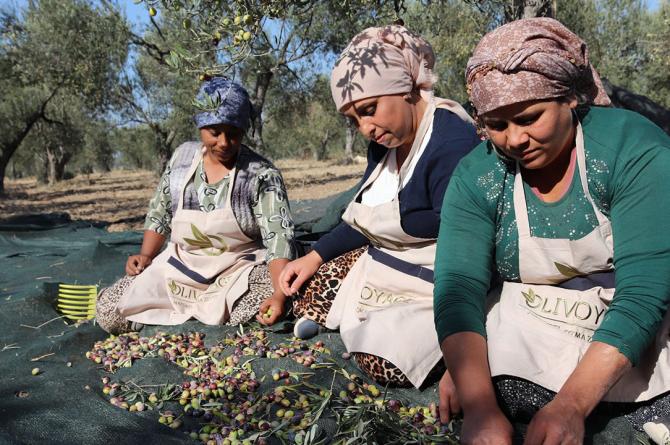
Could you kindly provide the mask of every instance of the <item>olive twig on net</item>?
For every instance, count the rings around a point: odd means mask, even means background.
[[[172,334],[159,333],[149,338],[140,337],[135,333],[109,338],[95,344],[86,356],[112,373],[122,366],[132,366],[133,362],[146,357],[159,356],[181,367],[188,380],[178,384],[140,385],[135,382],[112,383],[109,376],[103,377],[103,393],[111,397],[110,403],[128,411],[160,410],[159,422],[176,429],[183,429],[189,437],[207,443],[267,444],[269,440],[306,445],[316,445],[334,440],[318,422],[323,416],[341,419],[336,438],[341,441],[371,439],[387,443],[445,443],[452,431],[437,426],[437,407],[407,407],[397,400],[388,399],[387,388],[382,393],[375,385],[365,383],[361,378],[339,367],[335,362],[323,358],[331,353],[321,341],[310,343],[297,339],[271,345],[265,330],[240,329],[233,338],[229,336],[208,348],[204,343],[205,335],[200,333]],[[254,368],[255,362],[261,358],[272,360],[286,358],[310,368],[309,372],[295,372],[275,367],[269,373],[272,378],[267,379],[267,370],[260,376]],[[309,381],[321,368],[328,368],[332,375],[330,387]],[[178,404],[182,414],[162,410],[166,403]],[[341,382],[343,376],[347,388],[336,396],[335,385]],[[441,434],[446,437],[433,439]]]

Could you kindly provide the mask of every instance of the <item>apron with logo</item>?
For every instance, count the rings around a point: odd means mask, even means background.
[[[437,240],[416,238],[402,230],[398,195],[412,160],[420,148],[427,131],[431,128],[436,108],[446,108],[465,119],[463,115],[467,116],[456,103],[440,99],[433,99],[429,103],[408,156],[400,169],[398,191],[392,201],[374,206],[367,206],[358,202],[362,193],[379,177],[388,156],[396,156],[395,150],[389,150],[346,209],[342,219],[369,239],[370,243],[367,252],[359,258],[343,280],[326,320],[326,327],[333,329],[339,328],[343,342],[349,352],[358,352],[376,355],[392,363],[403,372],[415,387],[419,387],[442,356],[434,326],[433,311],[433,271]]]
[[[582,238],[574,240],[531,237],[523,184],[518,163],[516,170],[513,197],[519,240],[519,267],[521,282],[504,282],[499,301],[493,304],[486,320],[489,362],[492,376],[509,375],[523,378],[553,391],[558,392],[584,355],[614,296],[613,239],[610,221],[597,208],[588,190],[582,127],[578,123],[576,135],[576,159],[583,191],[598,220],[598,227]],[[655,341],[648,348],[637,367],[630,369],[604,397],[604,401],[621,402],[645,401],[670,390],[670,358],[668,354],[668,334],[670,327],[670,319],[667,313]]]
[[[179,194],[179,203],[172,219],[171,239],[164,251],[156,257],[148,268],[136,277],[127,292],[122,296],[117,307],[121,315],[129,320],[146,324],[170,325],[181,324],[192,317],[206,324],[217,325],[227,322],[234,303],[248,290],[248,277],[253,267],[263,263],[265,252],[257,241],[252,240],[242,232],[232,210],[231,198],[236,169],[230,172],[231,182],[229,186],[224,208],[207,212],[183,209],[184,191],[189,178],[193,176],[203,156],[196,154]]]

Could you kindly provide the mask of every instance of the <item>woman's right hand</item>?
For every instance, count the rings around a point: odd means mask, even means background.
[[[461,411],[460,405],[454,383],[450,375],[448,370],[446,370],[438,385],[439,401],[439,414],[441,423],[445,424],[449,422],[453,416]]]
[[[290,262],[284,267],[280,276],[280,287],[283,293],[288,296],[294,295],[308,279],[314,275],[323,262],[322,257],[314,250],[305,256]]]
[[[462,444],[473,445],[512,445],[513,428],[511,424],[497,406],[482,409],[464,410],[464,416],[462,425],[460,438]]]
[[[127,261],[125,270],[127,275],[134,276],[139,274],[147,267],[152,263],[152,258],[145,255],[140,254],[129,256]]]

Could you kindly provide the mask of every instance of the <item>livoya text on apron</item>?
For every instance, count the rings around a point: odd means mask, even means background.
[[[487,317],[488,354],[492,376],[509,375],[524,378],[553,391],[558,392],[584,355],[614,296],[613,239],[610,221],[597,208],[588,189],[586,163],[582,127],[578,122],[575,139],[577,166],[583,191],[598,220],[598,226],[592,232],[577,240],[531,237],[524,190],[519,164],[516,169],[513,197],[519,240],[519,267],[521,283],[505,282],[498,302],[494,304]],[[670,358],[668,354],[668,331],[670,320],[666,315],[656,340],[646,352],[638,366],[628,371],[608,393],[603,400],[621,402],[644,401],[670,390]]]
[[[377,355],[391,362],[403,372],[415,387],[419,387],[442,356],[434,326],[433,311],[433,274],[436,240],[416,238],[404,232],[401,225],[398,194],[413,158],[419,150],[428,131],[431,127],[436,107],[445,108],[460,116],[467,116],[457,103],[440,99],[433,99],[429,103],[416,134],[410,153],[400,169],[400,179],[397,193],[392,201],[374,206],[367,206],[357,202],[364,190],[371,185],[380,174],[388,156],[396,156],[395,150],[389,150],[346,209],[343,220],[366,236],[371,244],[367,252],[360,257],[344,279],[326,321],[326,326],[332,329],[339,327],[342,339],[348,351]]]
[[[231,198],[236,169],[230,172],[230,182],[224,208],[208,212],[184,209],[183,202],[187,179],[180,191],[177,209],[172,219],[171,239],[164,251],[154,259],[151,265],[135,279],[128,291],[123,295],[118,305],[121,315],[132,321],[149,324],[173,325],[182,323],[192,317],[206,324],[215,325],[225,323],[236,300],[248,290],[248,276],[254,266],[262,263],[265,251],[258,242],[251,239],[242,232],[232,210]],[[186,178],[192,178],[202,157],[202,153],[197,153]]]

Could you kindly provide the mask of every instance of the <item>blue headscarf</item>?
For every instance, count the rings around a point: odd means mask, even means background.
[[[252,108],[248,93],[241,85],[233,81],[223,77],[215,77],[204,82],[201,87],[196,97],[197,101],[203,103],[209,102],[208,98],[215,103],[219,104],[215,110],[209,110],[196,113],[194,117],[197,127],[202,128],[206,126],[221,124],[231,125],[246,130],[249,126]]]

